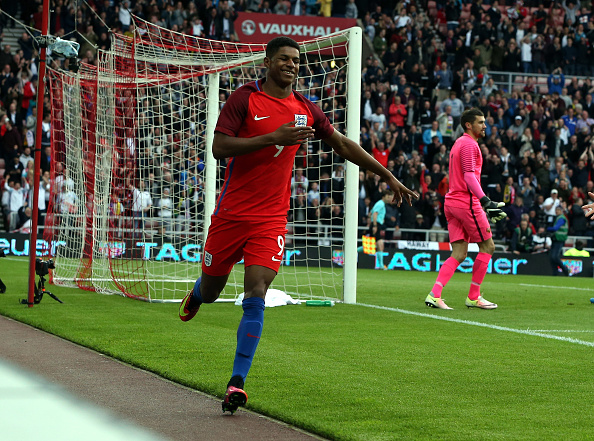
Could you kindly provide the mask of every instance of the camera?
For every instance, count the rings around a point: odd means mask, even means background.
[[[56,296],[50,292],[45,289],[45,276],[49,273],[49,269],[55,269],[55,262],[51,259],[45,261],[38,257],[35,262],[35,272],[39,277],[39,281],[34,288],[34,292],[33,303],[30,303],[28,299],[23,299],[19,302],[26,305],[39,304],[42,299],[44,294],[48,295],[60,303],[64,303]]]
[[[55,265],[52,259],[45,261],[39,258],[36,259],[35,270],[37,275],[41,277],[45,276],[49,273],[49,269],[55,269]]]

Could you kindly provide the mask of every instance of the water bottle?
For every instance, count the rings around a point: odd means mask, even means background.
[[[334,306],[335,302],[330,300],[308,300],[304,303],[306,303],[306,306]]]

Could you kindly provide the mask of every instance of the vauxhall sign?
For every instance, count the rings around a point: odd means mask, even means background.
[[[238,17],[234,24],[240,43],[266,43],[273,38],[279,36],[288,36],[298,41],[302,41],[324,36],[342,30],[344,30],[357,25],[355,19],[335,18],[331,17],[299,16],[239,12]]]
[[[279,35],[288,36],[295,38],[300,36],[309,37],[320,37],[342,30],[338,26],[333,28],[329,27],[288,24],[266,23],[256,23],[251,20],[247,20],[242,23],[242,31],[247,36],[251,36],[258,32],[262,34],[278,36]]]

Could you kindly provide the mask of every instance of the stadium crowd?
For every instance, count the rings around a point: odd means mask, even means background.
[[[556,206],[561,206],[569,219],[571,235],[594,237],[594,223],[583,217],[582,205],[589,202],[587,193],[594,190],[594,86],[589,76],[594,75],[594,17],[590,1],[465,1],[457,0],[378,2],[317,0],[217,0],[176,1],[152,0],[114,0],[81,2],[54,0],[50,34],[75,39],[81,44],[80,55],[84,63],[95,64],[96,49],[110,47],[109,33],[133,33],[132,14],[171,30],[218,40],[238,41],[233,24],[238,11],[359,18],[375,53],[363,61],[361,109],[361,144],[402,182],[422,195],[413,207],[388,206],[386,238],[425,239],[425,233],[398,232],[402,229],[433,230],[430,240],[447,240],[442,200],[448,189],[449,148],[463,132],[459,123],[461,112],[470,107],[479,107],[486,116],[487,135],[480,143],[484,159],[482,182],[486,194],[493,200],[506,202],[507,219],[496,225],[495,238],[510,245],[510,251],[527,252],[539,249],[539,237],[554,220]],[[60,201],[68,211],[77,198],[63,176],[58,183],[50,179],[51,102],[47,98],[39,112],[36,103],[38,52],[31,36],[24,32],[15,49],[5,44],[0,53],[0,157],[4,160],[1,189],[6,231],[22,229],[30,217],[31,189],[37,115],[43,117],[42,153],[39,207],[42,221],[52,185],[64,186]],[[328,200],[340,202],[344,173],[343,166],[315,171],[308,164],[324,164],[327,153],[323,148],[297,165],[292,183],[294,196],[289,220],[298,221],[320,218],[320,209],[335,210],[337,219],[341,208]],[[131,197],[113,202],[115,211],[151,212],[166,211],[173,216],[179,202],[168,195],[151,194],[151,185],[128,189]],[[386,187],[377,177],[364,171],[360,173],[359,226],[369,226],[369,212]],[[37,29],[41,29],[41,0],[21,4],[21,21]],[[176,158],[186,171],[201,165],[195,149],[187,149]],[[497,75],[506,71],[522,78],[509,90],[502,87]],[[546,86],[537,82],[533,74],[547,75]],[[159,142],[167,143],[168,133],[152,136]],[[527,230],[537,246],[526,246]],[[15,25],[3,14],[2,27]]]

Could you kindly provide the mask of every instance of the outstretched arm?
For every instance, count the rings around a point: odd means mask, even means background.
[[[399,207],[404,199],[409,205],[412,205],[412,200],[419,197],[417,193],[407,188],[373,157],[368,153],[357,143],[351,140],[339,132],[335,130],[332,135],[322,141],[330,145],[338,155],[354,163],[367,170],[369,170],[380,176],[388,185],[391,190],[394,191],[394,200]]]

